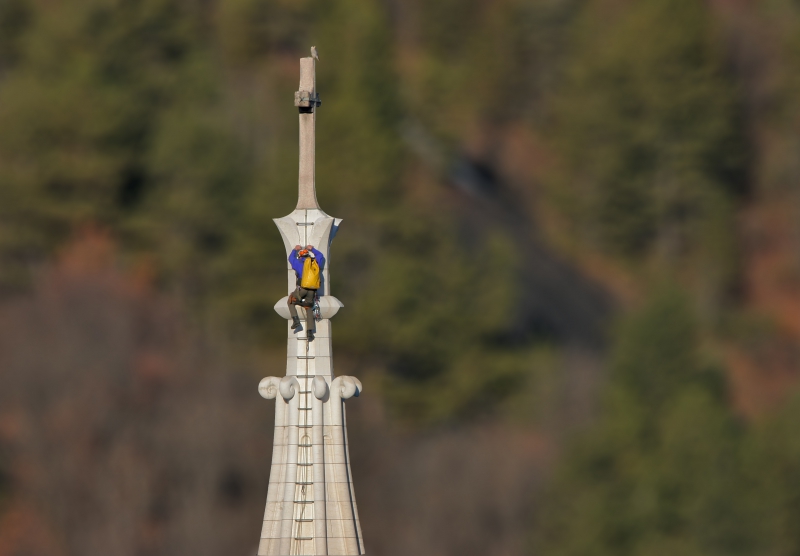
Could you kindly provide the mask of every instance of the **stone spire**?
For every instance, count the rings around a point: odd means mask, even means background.
[[[313,245],[325,258],[318,298],[321,318],[315,322],[313,339],[304,328],[293,331],[286,296],[276,303],[275,311],[287,320],[287,366],[284,378],[265,377],[258,386],[263,398],[276,400],[274,443],[267,501],[258,553],[259,556],[322,555],[360,555],[365,554],[354,493],[347,439],[344,400],[360,395],[362,387],[358,378],[334,375],[332,360],[331,319],[344,305],[330,294],[330,245],[342,221],[324,213],[318,205],[315,188],[315,116],[320,103],[315,80],[315,58],[300,59],[300,90],[295,93],[295,106],[299,108],[300,144],[298,205],[290,215],[274,220],[282,236],[288,258],[296,245]],[[296,288],[296,277],[287,260],[287,294]]]

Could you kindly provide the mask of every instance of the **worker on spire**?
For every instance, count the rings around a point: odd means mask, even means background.
[[[316,295],[321,283],[321,275],[325,260],[324,255],[311,245],[307,245],[305,249],[297,244],[287,259],[296,275],[296,289],[288,298],[287,302],[293,322],[291,329],[295,330],[301,326],[300,320],[297,312],[296,305],[306,308],[306,334],[310,342],[313,338],[313,325],[314,321],[313,308]]]

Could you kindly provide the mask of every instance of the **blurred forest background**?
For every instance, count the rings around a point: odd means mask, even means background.
[[[345,220],[332,250],[335,294],[347,307],[334,320],[336,369],[363,379],[366,395],[348,403],[352,464],[368,555],[712,556],[800,554],[800,185],[800,7],[796,0],[382,0],[70,0],[0,0],[0,556],[255,555],[267,489],[273,407],[256,394],[260,377],[284,373],[284,323],[271,308],[285,292],[283,246],[271,220],[294,209],[297,179],[297,116],[291,100],[298,84],[298,58],[319,47],[318,196],[324,210]]]

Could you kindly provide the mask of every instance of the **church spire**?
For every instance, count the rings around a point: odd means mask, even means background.
[[[327,555],[359,556],[365,553],[353,486],[345,418],[345,401],[360,394],[363,386],[355,376],[335,376],[332,355],[331,319],[344,306],[330,291],[331,243],[342,220],[328,215],[319,208],[315,190],[315,110],[320,104],[315,81],[315,60],[314,56],[300,59],[300,90],[295,93],[295,106],[299,108],[300,140],[298,205],[291,214],[274,220],[283,238],[287,260],[287,296],[276,302],[275,311],[287,321],[287,354],[286,376],[268,376],[260,382],[259,391],[264,398],[275,400],[275,427],[272,462],[267,499],[258,552],[258,556]],[[296,264],[303,256],[297,248],[310,246],[322,275],[317,290],[299,287],[306,264]],[[295,324],[291,309],[302,312],[304,317]],[[313,305],[301,301],[313,291]]]

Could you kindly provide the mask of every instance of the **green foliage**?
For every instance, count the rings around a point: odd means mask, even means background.
[[[307,48],[309,37],[309,22],[314,19],[313,3],[308,0],[274,0],[267,2],[256,0],[234,0],[217,3],[215,17],[217,19],[218,41],[228,60],[238,64],[257,62],[276,50],[291,49],[301,51]]]
[[[800,539],[796,525],[800,516],[800,451],[800,438],[797,434],[797,423],[800,416],[800,399],[796,396],[787,405],[765,420],[755,426],[752,434],[745,445],[746,467],[751,488],[742,493],[744,500],[754,508],[754,519],[752,525],[761,541],[758,551],[753,553],[775,556],[794,554],[800,551]]]
[[[164,238],[156,217],[149,215],[145,206],[161,203],[161,198],[207,195],[205,210],[191,219],[169,216],[170,225],[179,229],[195,249],[203,249],[213,234],[225,234],[219,215],[236,197],[225,192],[226,203],[219,203],[219,187],[232,181],[232,150],[221,125],[208,126],[202,108],[208,108],[214,97],[197,10],[186,4],[167,0],[119,2],[89,0],[68,6],[35,5],[30,26],[18,42],[25,62],[6,75],[0,88],[0,167],[0,255],[3,283],[7,288],[23,285],[31,262],[44,259],[79,225],[100,224],[127,236],[129,246],[153,246]],[[192,130],[194,145],[184,144],[174,135]],[[181,166],[192,171],[178,178],[167,166]],[[181,179],[184,184],[184,193],[175,192]],[[179,119],[183,132],[174,131]]]
[[[519,121],[534,120],[549,108],[543,101],[555,83],[556,69],[561,65],[565,31],[574,17],[578,2],[529,2],[522,0],[504,0],[493,2],[447,0],[432,2],[415,2],[414,10],[419,22],[416,57],[406,79],[400,85],[411,115],[424,123],[427,129],[450,142],[472,136],[477,131]]]
[[[726,72],[724,58],[705,4],[689,0],[631,3],[609,15],[603,2],[590,2],[574,28],[575,44],[566,69],[565,81],[554,104],[553,141],[563,157],[563,171],[552,180],[553,194],[574,223],[581,240],[596,244],[609,252],[632,258],[654,253],[672,263],[695,251],[699,239],[708,235],[703,223],[712,221],[724,231],[716,235],[720,241],[732,231],[732,216],[714,220],[715,211],[742,192],[747,175],[747,161],[737,89]],[[717,252],[726,251],[724,242],[702,248],[704,256],[717,259]]]
[[[701,372],[698,360],[697,337],[698,331],[687,302],[678,293],[669,291],[658,296],[640,315],[632,317],[621,324],[611,361],[612,379],[619,388],[620,393],[634,397],[644,410],[658,413],[683,389],[702,379],[707,379],[714,374]]]
[[[500,241],[490,243],[475,253],[461,253],[455,246],[457,242],[442,229],[435,235],[421,225],[406,222],[402,231],[385,242],[386,247],[374,269],[373,287],[355,308],[354,315],[362,325],[355,329],[345,328],[345,341],[365,354],[388,353],[389,374],[386,392],[404,416],[425,421],[467,417],[469,411],[475,411],[477,399],[498,401],[507,396],[519,382],[524,372],[525,354],[495,345],[494,336],[502,333],[510,301],[508,297],[511,287],[497,287],[509,278],[504,272],[514,267],[507,245]],[[469,261],[476,254],[484,259],[478,268]],[[363,322],[372,322],[365,328]]]
[[[13,67],[20,59],[21,50],[19,42],[31,19],[31,8],[26,0],[6,0],[0,4],[0,76],[8,68]]]
[[[663,293],[620,327],[602,417],[572,448],[542,510],[537,542],[542,553],[557,555],[642,555],[680,554],[715,555],[752,554],[756,538],[751,528],[743,526],[751,516],[748,504],[738,502],[739,490],[746,486],[740,447],[743,431],[729,410],[714,372],[706,368],[698,349],[696,325],[684,298],[672,293]]]
[[[668,554],[727,555],[786,555],[795,553],[800,545],[796,530],[800,484],[800,444],[794,431],[800,406],[797,399],[780,411],[748,427],[730,409],[720,375],[707,365],[698,346],[697,324],[684,297],[668,291],[657,296],[646,307],[623,322],[618,331],[602,413],[597,423],[574,440],[545,498],[534,540],[539,552],[558,556],[601,555],[659,556]]]

